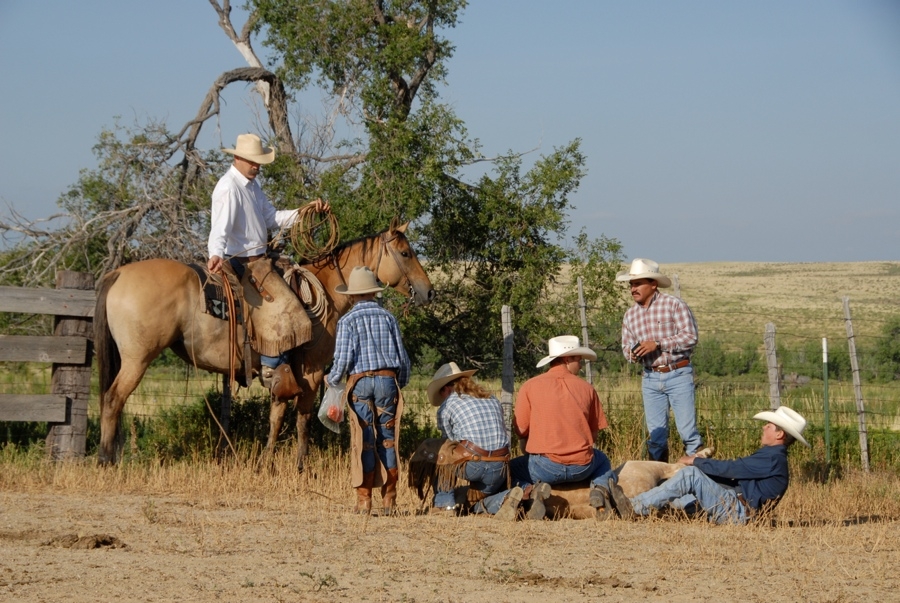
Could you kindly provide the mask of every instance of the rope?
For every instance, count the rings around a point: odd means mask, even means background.
[[[229,387],[233,393],[236,388],[236,381],[235,377],[236,371],[235,363],[236,359],[236,349],[234,344],[237,334],[237,326],[235,310],[236,303],[232,289],[224,269],[220,266],[210,274],[218,275],[221,279],[223,286],[223,292],[226,299],[229,325]],[[236,450],[233,444],[210,404],[208,396],[204,396],[204,400],[211,416],[220,430],[220,434],[225,440],[231,450],[232,454],[236,456]],[[203,283],[201,283],[201,296],[203,289]],[[197,369],[196,360],[193,367]],[[249,380],[249,375],[245,377]]]
[[[297,216],[290,228],[289,239],[295,251],[301,259],[312,259],[330,253],[340,241],[339,225],[333,212],[324,213],[324,218],[316,211],[314,205],[306,205],[298,209]]]

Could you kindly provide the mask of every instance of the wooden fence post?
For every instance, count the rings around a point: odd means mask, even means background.
[[[85,361],[79,364],[64,364],[52,363],[52,393],[67,396],[65,423],[51,423],[46,442],[48,456],[54,460],[58,460],[85,457],[86,445],[88,398],[90,393],[93,330],[91,319],[80,317],[62,317],[56,316],[55,321],[54,336],[77,336],[87,338],[89,347]],[[93,274],[70,271],[59,271],[56,276],[56,289],[69,289],[94,290]]]
[[[503,356],[501,406],[508,436],[511,436],[512,417],[513,407],[514,373],[513,352],[513,333],[511,313],[511,308],[507,305],[502,305],[502,314]]]
[[[770,387],[770,406],[774,410],[780,407],[781,380],[781,376],[777,361],[777,356],[775,338],[776,328],[774,323],[766,323],[764,339],[767,359],[768,375]]]
[[[673,285],[673,295],[676,297],[681,298],[680,285],[678,274],[673,274],[671,278]]]
[[[586,316],[586,306],[584,300],[582,276],[577,278],[578,301],[580,312],[580,317],[582,332],[582,345],[585,347],[589,347],[589,343],[588,326]],[[585,372],[588,383],[593,384],[592,375],[592,366],[590,360],[585,360]]]
[[[859,429],[860,450],[862,467],[865,472],[869,472],[869,458],[867,440],[867,434],[864,403],[859,372],[859,366],[855,344],[855,339],[852,324],[849,303],[849,297],[843,297],[843,306],[845,319],[855,396],[856,400]]]

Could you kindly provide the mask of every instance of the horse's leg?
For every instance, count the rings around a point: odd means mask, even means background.
[[[270,428],[266,446],[263,456],[260,460],[259,468],[267,467],[270,471],[274,471],[274,455],[277,438],[283,425],[287,404],[286,400],[278,399],[273,396],[270,408],[269,426]]]
[[[302,379],[299,383],[301,391],[296,400],[296,409],[297,413],[296,422],[298,442],[297,459],[297,471],[301,473],[305,470],[305,459],[309,451],[310,435],[310,423],[318,395],[324,376],[323,368],[315,368],[319,365],[312,356],[313,352],[307,351],[307,360],[309,364],[303,365],[295,360],[294,370],[303,375]]]
[[[296,421],[298,441],[297,460],[297,468],[298,472],[303,473],[305,466],[305,459],[309,451],[310,429],[310,422],[316,397],[315,391],[310,392],[305,388],[298,397],[296,402],[297,414]]]
[[[121,439],[120,418],[126,401],[132,392],[136,389],[150,363],[139,363],[123,359],[119,372],[107,392],[101,394],[104,398],[104,402],[101,406],[100,428],[101,432],[98,456],[100,465],[114,464],[119,460],[123,443]]]

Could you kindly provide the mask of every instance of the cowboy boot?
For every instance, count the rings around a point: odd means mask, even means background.
[[[516,486],[509,490],[502,502],[501,506],[493,518],[500,521],[515,521],[517,517],[520,504],[524,497],[524,492],[521,487]]]
[[[551,495],[551,485],[544,482],[537,482],[533,487],[531,494],[531,506],[526,514],[526,519],[531,520],[539,520],[544,519],[546,512],[546,507],[544,501]]]
[[[623,519],[630,520],[635,518],[635,512],[632,504],[622,489],[613,477],[608,480],[608,491],[619,516]]]
[[[357,503],[355,513],[368,515],[371,511],[372,505],[372,492],[374,480],[374,472],[363,473],[363,481],[361,485],[356,488],[357,492]]]
[[[285,363],[273,369],[269,367],[263,367],[262,375],[264,383],[268,380],[270,390],[273,396],[279,399],[288,399],[297,396],[301,391],[289,364]]]
[[[381,489],[383,511],[383,515],[387,516],[395,514],[395,506],[397,490],[397,485],[399,472],[398,468],[387,469],[387,477],[385,482]]]

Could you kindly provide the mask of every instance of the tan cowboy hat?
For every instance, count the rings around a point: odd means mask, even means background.
[[[242,134],[237,136],[237,143],[234,149],[222,149],[223,152],[231,154],[258,164],[268,164],[273,162],[275,158],[275,149],[268,147],[263,147],[259,136],[252,134]]]
[[[626,272],[619,272],[616,277],[616,281],[631,281],[644,278],[656,281],[659,287],[671,287],[671,280],[666,276],[661,274],[658,262],[647,259],[637,258],[632,261],[630,269]]]
[[[549,355],[538,362],[536,366],[539,368],[547,364],[557,357],[578,355],[586,357],[592,360],[596,360],[597,356],[595,352],[586,347],[581,347],[578,337],[566,335],[552,338],[548,342],[548,347]]]
[[[350,276],[348,280],[348,284],[342,284],[335,287],[335,292],[347,295],[356,295],[383,291],[384,287],[379,287],[375,274],[367,266],[357,266],[352,269]]]
[[[802,434],[807,424],[806,419],[801,415],[795,411],[785,406],[781,406],[774,411],[764,411],[757,414],[752,418],[773,423],[784,431],[792,436],[798,441],[809,447],[810,445],[804,438]]]
[[[433,380],[427,385],[427,394],[433,406],[440,406],[442,402],[437,396],[441,388],[445,385],[457,379],[470,376],[477,372],[477,369],[462,371],[454,361],[441,366],[434,375]]]

